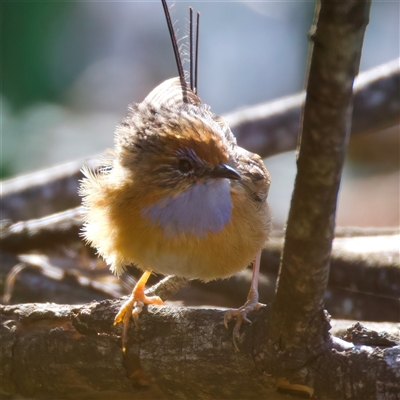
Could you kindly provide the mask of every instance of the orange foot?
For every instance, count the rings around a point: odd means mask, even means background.
[[[122,350],[125,354],[126,350],[126,345],[128,337],[129,320],[132,316],[136,326],[138,326],[138,322],[139,316],[143,308],[144,304],[162,305],[164,304],[160,297],[157,296],[147,297],[144,292],[146,283],[151,274],[151,271],[145,271],[144,273],[135,286],[130,297],[121,307],[119,311],[114,320],[114,325],[118,324],[119,322],[123,322],[122,341]]]
[[[228,327],[228,323],[232,318],[236,317],[237,319],[235,326],[233,330],[233,341],[236,351],[240,351],[237,344],[237,341],[240,336],[240,329],[243,322],[251,324],[251,321],[247,318],[247,314],[266,305],[258,302],[258,282],[260,262],[261,253],[258,253],[253,263],[253,272],[251,285],[249,293],[247,299],[246,303],[241,307],[237,309],[228,310],[225,315],[224,320],[224,324],[227,329]]]

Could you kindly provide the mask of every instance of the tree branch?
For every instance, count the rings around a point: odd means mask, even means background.
[[[329,339],[326,317],[323,310],[323,297],[328,282],[331,248],[333,239],[337,196],[351,124],[353,82],[358,71],[364,34],[368,21],[370,4],[368,0],[343,2],[336,0],[322,0],[315,32],[313,36],[314,46],[312,53],[303,120],[300,149],[297,162],[298,170],[288,220],[278,285],[265,340],[275,353],[278,376],[289,378],[291,382],[314,387],[314,371],[308,370],[307,376],[298,371],[308,362],[323,352]]]
[[[86,165],[91,168],[95,169],[99,164],[99,155],[73,161],[17,177],[2,182],[1,203],[1,219],[7,219],[16,222],[42,217],[66,210],[78,206],[81,202],[78,192],[78,188],[79,180],[83,178],[81,171],[82,166]]]
[[[28,304],[16,306],[0,306],[1,379],[0,388],[2,394],[18,394],[32,398],[82,398],[185,399],[189,398],[208,399],[226,398],[243,399],[270,398],[281,399],[275,388],[275,379],[266,372],[271,368],[267,354],[262,352],[261,339],[269,312],[266,307],[251,315],[254,323],[244,327],[240,342],[242,352],[236,353],[233,348],[231,332],[223,327],[223,311],[185,308],[158,307],[152,306],[144,309],[138,329],[131,323],[127,355],[123,355],[120,345],[120,326],[113,327],[114,316],[121,304],[119,300],[77,306]],[[400,354],[399,347],[382,347],[378,349],[333,339],[330,343],[330,352],[310,363],[318,370],[318,384],[315,388],[315,396],[321,399],[343,398],[349,395],[348,388],[352,387],[352,398],[374,399],[385,393],[399,393],[400,387],[399,370],[394,361]],[[398,343],[398,338],[392,336],[376,335],[369,333],[369,337],[386,338],[386,344]],[[359,325],[352,332],[361,331]],[[361,385],[352,385],[355,380]]]
[[[2,247],[2,251],[21,253],[33,250],[54,248],[58,245],[65,245],[80,240],[79,235],[83,223],[82,216],[82,210],[80,206],[73,209],[57,213],[41,218],[32,220],[16,222],[8,225],[6,220],[1,221],[0,243]]]

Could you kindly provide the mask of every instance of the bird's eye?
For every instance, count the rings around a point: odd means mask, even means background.
[[[186,173],[192,170],[193,169],[192,165],[189,161],[185,159],[180,159],[178,163],[178,168],[180,172],[185,173]]]

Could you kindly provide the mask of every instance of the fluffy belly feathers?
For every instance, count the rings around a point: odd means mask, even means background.
[[[187,232],[181,227],[175,230],[166,229],[164,224],[140,211],[145,207],[130,207],[128,202],[118,205],[115,201],[111,204],[104,204],[101,211],[92,216],[89,211],[87,218],[90,222],[86,230],[86,238],[97,247],[99,252],[111,266],[111,270],[118,275],[122,273],[125,265],[133,264],[144,270],[152,270],[157,273],[209,280],[231,276],[249,265],[258,251],[262,249],[267,238],[269,229],[269,221],[265,221],[267,203],[261,204],[259,210],[249,210],[249,203],[240,188],[232,192],[229,184],[222,182],[212,200],[212,207],[222,208],[218,201],[226,203],[227,199],[225,191],[229,190],[230,218],[218,232],[214,231],[204,232],[213,209],[203,208],[199,200],[195,204],[199,218],[206,220],[199,225],[203,228],[198,236],[194,234],[195,230],[191,229]],[[113,231],[105,236],[103,227],[114,226]],[[179,215],[178,208],[175,215]],[[211,201],[205,197],[205,201]],[[115,194],[114,199],[119,196]],[[195,193],[198,200],[198,193]]]

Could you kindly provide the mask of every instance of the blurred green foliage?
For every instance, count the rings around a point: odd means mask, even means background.
[[[49,76],[51,76],[51,66],[48,60],[48,53],[52,39],[48,33],[53,31],[52,27],[63,22],[74,4],[67,2],[11,2],[2,2],[2,72],[3,80],[2,91],[14,110],[18,110],[33,102],[45,100],[57,100],[61,89],[53,85]]]

